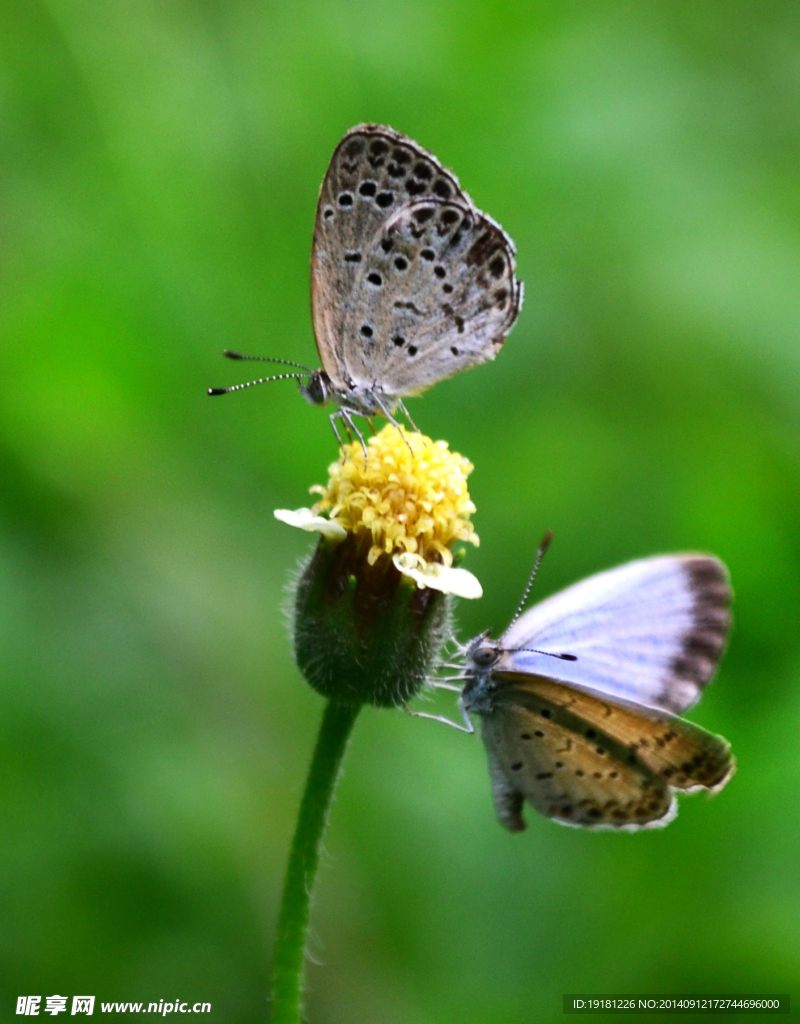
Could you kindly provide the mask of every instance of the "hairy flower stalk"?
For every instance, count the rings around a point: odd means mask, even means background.
[[[275,516],[290,525],[322,534],[297,584],[294,615],[294,641],[297,663],[310,685],[328,700],[304,794],[286,876],[278,930],[272,1010],[272,1024],[298,1024],[301,1018],[302,972],[310,899],[325,822],[351,728],[362,705],[405,706],[435,668],[440,647],[449,634],[451,596],[480,597],[482,592],[476,577],[454,564],[462,552],[452,552],[456,542],[479,543],[469,518],[475,510],[465,482],[473,467],[467,460],[419,434],[407,434],[388,424],[369,444],[367,453],[359,442],[345,446],[340,460],[331,466],[328,486],[311,488],[321,498],[313,509],[277,510]]]

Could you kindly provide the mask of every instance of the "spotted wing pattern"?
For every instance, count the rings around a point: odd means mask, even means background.
[[[502,639],[504,650],[498,669],[545,675],[639,704],[678,713],[693,705],[716,668],[729,632],[731,591],[726,568],[716,559],[702,554],[641,559],[585,579],[529,609],[507,630]],[[532,652],[530,648],[574,655],[576,661],[560,661]]]
[[[633,830],[667,824],[677,811],[673,790],[721,789],[733,774],[735,764],[726,740],[671,715],[616,701],[542,677],[500,673],[492,676],[497,687],[492,711],[482,715],[482,733],[488,756],[498,819],[513,832],[525,828],[521,807],[526,799],[540,812],[564,824]]]
[[[321,189],[312,252],[312,311],[316,338],[323,364],[335,387],[340,390],[352,383],[370,388],[378,386],[391,398],[415,393],[441,379],[494,357],[515,320],[521,304],[522,286],[514,277],[514,247],[502,230],[475,207],[452,173],[410,139],[382,126],[365,125],[350,130],[336,149]]]
[[[356,302],[349,307],[343,320],[344,360],[352,377],[380,386],[389,397],[415,394],[436,382],[495,357],[518,314],[522,286],[514,278],[514,252],[502,231],[485,216],[461,203],[425,200],[403,207],[383,225],[379,235],[366,247],[353,283]]]

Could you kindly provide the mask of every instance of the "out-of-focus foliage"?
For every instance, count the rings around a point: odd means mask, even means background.
[[[309,1007],[314,1024],[511,1024],[560,1017],[562,992],[792,991],[800,962],[800,630],[800,8],[791,0],[634,3],[334,2],[7,0],[0,9],[2,296],[0,422],[0,986],[4,1020],[22,993],[95,993],[99,1000],[210,999],[216,1018],[234,1023],[263,1020],[280,879],[321,705],[293,668],[285,626],[286,582],[312,541],[272,520],[272,508],[301,506],[337,452],[326,418],[283,383],[212,401],[203,389],[244,379],[220,354],[224,346],[315,363],[306,269],[317,191],[332,150],[344,130],[363,119],[389,123],[433,150],[516,241],[528,301],[499,360],[439,386],[411,407],[421,428],[471,458],[480,547],[464,563],[482,579],[486,598],[459,608],[461,637],[508,622],[544,529],[557,533],[536,587],[539,597],[581,576],[643,554],[684,549],[710,550],[729,563],[737,595],[735,632],[719,676],[691,717],[734,743],[740,772],[721,796],[683,798],[679,818],[666,831],[637,835],[583,834],[529,814],[529,831],[512,837],[494,822],[481,741],[396,712],[363,712],[333,815],[314,913]]]

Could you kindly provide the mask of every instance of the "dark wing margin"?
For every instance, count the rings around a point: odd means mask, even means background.
[[[682,712],[696,702],[705,686],[714,674],[726,646],[731,623],[731,605],[733,594],[726,568],[717,558],[690,555],[683,558],[681,562],[693,601],[692,608],[692,624],[680,639],[680,650],[674,657],[670,666],[671,679],[665,688],[665,704],[669,706],[669,689],[676,684],[678,693],[693,692],[691,700],[676,700],[673,710]]]

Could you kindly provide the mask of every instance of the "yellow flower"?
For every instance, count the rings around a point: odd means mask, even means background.
[[[442,646],[451,633],[451,596],[480,598],[481,585],[471,573],[454,565],[453,545],[458,541],[478,544],[470,518],[475,509],[469,497],[467,479],[473,467],[464,457],[450,452],[447,445],[388,425],[364,447],[360,442],[344,445],[340,460],[330,467],[328,485],[310,489],[321,497],[314,508],[275,511],[276,517],[289,525],[323,535],[299,576],[295,593],[293,628],[296,661],[307,681],[326,698],[347,703],[369,703],[379,706],[405,706],[420,689],[437,663]]]
[[[369,531],[373,540],[368,559],[372,565],[381,554],[411,553],[419,555],[424,561],[452,565],[451,545],[457,540],[479,544],[469,517],[476,509],[469,496],[466,480],[474,467],[458,453],[451,453],[445,441],[434,442],[420,434],[403,434],[388,423],[380,433],[369,440],[368,459],[359,441],[345,446],[342,459],[329,467],[330,478],[327,487],[315,486],[310,491],[323,497],[312,510],[317,514],[327,510],[329,519],[336,522],[349,532]]]
[[[384,555],[389,556],[399,571],[422,586],[469,598],[481,596],[480,584],[470,572],[453,567],[452,545],[457,541],[480,543],[469,518],[475,509],[468,492],[467,479],[474,466],[459,454],[450,452],[446,441],[434,442],[418,433],[404,433],[388,423],[377,436],[369,438],[367,455],[359,441],[344,446],[341,459],[329,467],[330,478],[326,487],[316,486],[310,489],[322,497],[313,509],[277,510],[275,515],[284,522],[310,530],[318,530],[335,540],[335,523],[345,534],[370,541],[366,562],[372,566]]]

